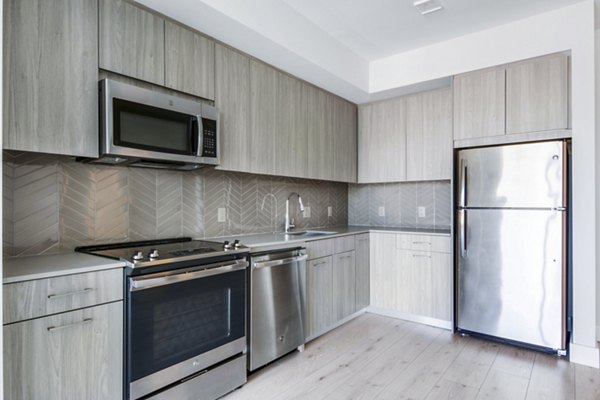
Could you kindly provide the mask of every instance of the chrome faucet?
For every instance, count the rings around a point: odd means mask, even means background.
[[[290,200],[294,195],[298,197],[299,204],[300,208],[300,211],[303,212],[304,208],[303,203],[301,197],[298,193],[294,192],[292,192],[288,197],[286,201],[285,223],[285,233],[289,233],[292,228],[295,228],[295,225],[293,219],[292,219],[290,224],[289,206],[289,202]]]

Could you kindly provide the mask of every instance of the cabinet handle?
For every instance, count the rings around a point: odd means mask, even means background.
[[[344,255],[346,256],[341,256],[338,258],[343,259],[350,258],[353,256],[349,255]]]
[[[414,241],[411,243],[416,244],[424,244],[431,245],[431,242],[421,241]]]
[[[431,256],[429,255],[421,255],[413,254],[413,257],[418,258],[431,258]]]
[[[51,300],[54,299],[70,296],[78,295],[80,294],[84,294],[93,291],[93,288],[84,288],[86,289],[59,294],[52,294],[47,296],[47,298]]]
[[[91,318],[86,318],[84,320],[70,324],[68,324],[60,326],[52,326],[47,328],[47,331],[50,332],[65,329],[76,326],[90,323],[94,320]]]
[[[320,261],[322,262],[314,263],[313,266],[317,266],[322,265],[327,263],[327,261]]]

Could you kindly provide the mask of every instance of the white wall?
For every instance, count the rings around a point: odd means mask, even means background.
[[[600,254],[597,238],[600,239],[600,184],[596,177],[600,170],[600,146],[596,141],[595,100],[595,51],[594,0],[586,0],[576,4],[515,22],[372,62],[370,72],[370,92],[378,92],[492,66],[556,52],[571,51],[572,85],[573,173],[573,257],[574,327],[571,349],[572,361],[598,366],[600,361],[597,347],[596,328],[596,319],[600,317],[596,288],[600,283],[597,277]]]

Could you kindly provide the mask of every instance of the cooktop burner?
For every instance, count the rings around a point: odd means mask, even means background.
[[[228,241],[220,242],[213,241],[193,240],[187,236],[182,238],[177,238],[131,242],[116,243],[78,247],[75,251],[116,259],[128,262],[132,267],[149,266],[174,262],[222,256],[222,255],[243,253],[250,251],[247,247],[240,244],[237,240],[232,244]]]

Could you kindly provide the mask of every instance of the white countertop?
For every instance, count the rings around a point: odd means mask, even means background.
[[[389,227],[351,226],[343,227],[321,228],[310,228],[305,230],[318,231],[335,232],[329,235],[325,235],[309,237],[300,237],[277,232],[273,233],[253,234],[230,236],[215,238],[211,238],[206,240],[226,240],[233,241],[237,239],[243,244],[253,249],[271,246],[278,246],[286,244],[293,244],[333,238],[348,235],[371,232],[386,233],[403,233],[450,236],[450,230],[423,229],[415,228]]]
[[[3,282],[4,284],[74,274],[90,272],[101,270],[125,267],[125,262],[74,252],[67,252],[58,254],[3,258]]]

